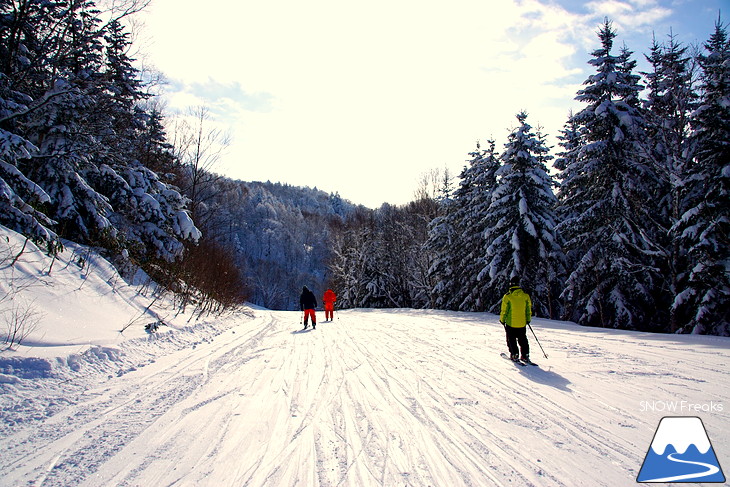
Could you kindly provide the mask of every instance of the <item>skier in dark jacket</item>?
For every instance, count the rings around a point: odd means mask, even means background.
[[[313,329],[316,329],[316,320],[315,309],[317,305],[317,301],[312,291],[311,291],[304,285],[302,293],[300,297],[300,308],[304,313],[304,329],[308,328],[308,321],[311,316],[312,321],[312,325]]]

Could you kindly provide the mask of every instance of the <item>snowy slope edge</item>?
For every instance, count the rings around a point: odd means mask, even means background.
[[[64,241],[65,249],[54,260],[22,236],[0,225],[0,333],[6,333],[11,315],[19,308],[32,311],[34,322],[31,331],[21,343],[9,349],[5,343],[0,354],[0,407],[4,420],[0,425],[3,430],[51,415],[74,396],[83,392],[84,384],[97,383],[115,376],[121,376],[170,353],[211,341],[236,323],[252,319],[253,313],[249,307],[239,310],[236,317],[223,320],[212,317],[194,320],[190,313],[177,313],[171,301],[163,296],[150,309],[154,285],[140,272],[129,282],[125,281],[110,263],[90,248]],[[153,334],[146,333],[144,324],[161,319],[166,325]],[[39,388],[44,388],[44,395],[30,394]],[[74,380],[83,376],[83,381]]]

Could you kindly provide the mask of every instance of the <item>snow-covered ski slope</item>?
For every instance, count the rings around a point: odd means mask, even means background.
[[[502,328],[495,315],[405,310],[341,310],[331,324],[320,320],[317,329],[301,332],[300,314],[248,308],[234,315],[193,320],[190,314],[176,315],[164,300],[154,301],[149,288],[125,283],[103,258],[71,243],[54,261],[16,234],[0,227],[0,316],[4,322],[16,310],[32,310],[36,327],[20,347],[0,352],[0,486],[481,486],[633,486],[662,416],[700,416],[727,478],[730,460],[730,338],[656,335],[579,327],[573,324],[534,319],[533,326],[548,354],[545,360],[531,335],[532,357],[541,367],[521,367],[499,357],[505,346]],[[158,317],[168,323],[152,336],[145,333],[143,325]]]
[[[504,334],[494,315],[404,310],[341,310],[333,323],[320,322],[315,331],[300,332],[299,313],[256,310],[253,317],[238,316],[228,329],[206,339],[179,344],[179,349],[157,357],[132,352],[147,342],[130,342],[96,368],[86,365],[80,373],[28,379],[5,374],[4,394],[15,394],[37,409],[34,415],[21,415],[22,404],[15,405],[17,420],[0,439],[1,485],[88,486],[116,485],[307,486],[461,486],[632,486],[660,419],[667,411],[646,411],[647,404],[699,405],[700,411],[677,411],[678,415],[701,416],[722,465],[730,465],[730,341],[720,338],[683,336],[673,337],[593,329],[536,319],[533,326],[549,356],[539,367],[518,367],[500,357]],[[7,418],[14,413],[6,396],[2,414]],[[163,343],[172,339],[173,331],[157,337]]]

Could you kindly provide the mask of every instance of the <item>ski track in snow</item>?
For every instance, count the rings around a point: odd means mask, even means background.
[[[260,311],[198,341],[180,343],[177,349],[157,357],[131,353],[130,346],[108,359],[120,372],[68,371],[62,376],[22,378],[22,371],[1,381],[3,428],[0,432],[2,486],[153,486],[161,485],[270,486],[612,486],[633,485],[662,412],[641,412],[641,400],[681,400],[724,403],[725,411],[703,417],[723,465],[730,450],[730,401],[729,340],[700,337],[671,337],[592,329],[541,320],[532,323],[551,358],[542,358],[537,343],[531,339],[532,355],[541,367],[515,367],[498,355],[505,348],[502,328],[494,315],[405,310],[341,310],[332,323],[320,322],[316,331],[300,332],[297,313]]]

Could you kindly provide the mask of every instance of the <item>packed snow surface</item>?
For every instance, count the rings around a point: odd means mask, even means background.
[[[575,324],[535,319],[532,326],[549,357],[545,358],[531,334],[532,358],[541,365],[520,367],[498,355],[505,350],[504,332],[495,315],[417,310],[340,310],[331,323],[320,320],[316,330],[301,330],[300,313],[247,308],[235,314],[198,319],[171,315],[157,334],[144,333],[141,320],[121,335],[118,328],[144,311],[150,295],[132,293],[134,287],[90,275],[110,271],[100,260],[79,289],[80,272],[71,265],[58,265],[42,286],[24,288],[48,314],[61,291],[53,283],[60,283],[91,321],[85,323],[72,307],[57,305],[78,323],[68,327],[60,316],[54,333],[48,316],[25,344],[0,355],[0,486],[537,486],[633,486],[662,416],[700,416],[722,467],[730,464],[730,342],[727,338],[660,335],[579,327]],[[32,276],[47,265],[38,256],[37,263],[15,271],[13,277]],[[8,289],[8,262],[0,276]],[[73,340],[73,351],[61,343]],[[104,293],[104,282],[115,285]]]

